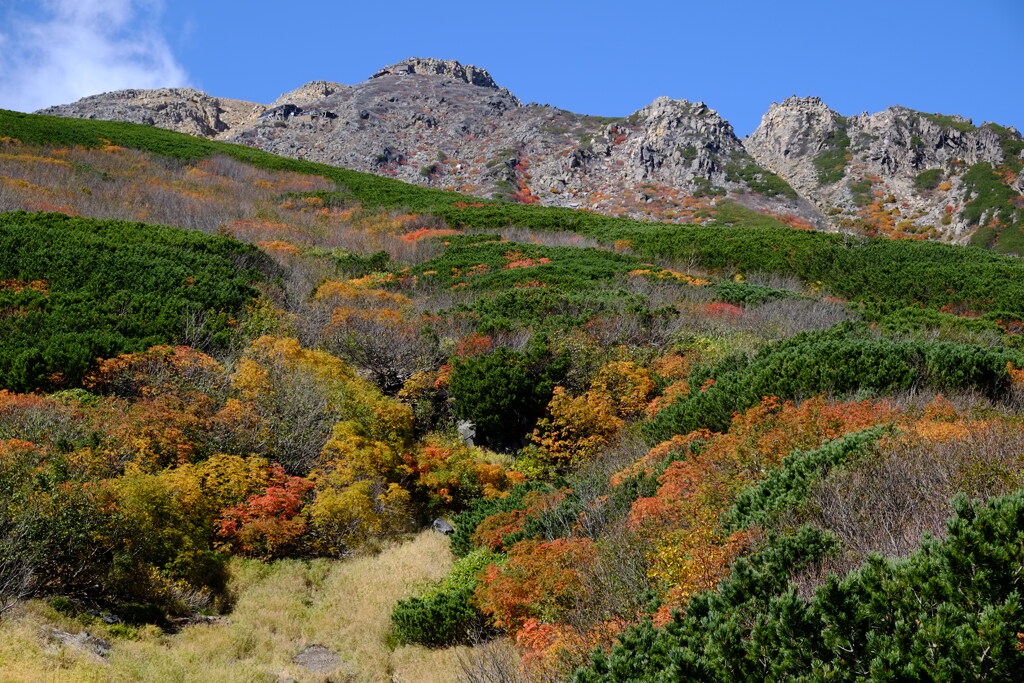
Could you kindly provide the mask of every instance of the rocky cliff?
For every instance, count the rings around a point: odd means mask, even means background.
[[[771,106],[757,129],[745,141],[746,150],[761,164],[777,173],[827,216],[831,227],[892,236],[939,238],[972,243],[1024,254],[1021,230],[1024,219],[1024,178],[1020,175],[1024,161],[1024,143],[1016,130],[989,123],[978,126],[961,117],[922,113],[902,107],[892,107],[878,113],[844,117],[827,107],[819,98],[791,98]]]
[[[614,215],[684,222],[700,220],[707,208],[726,197],[799,226],[976,243],[1022,253],[1024,143],[1017,132],[991,123],[978,127],[959,117],[924,114],[897,106],[873,115],[842,117],[816,98],[791,98],[770,108],[756,132],[741,142],[730,124],[704,103],[660,98],[626,118],[587,116],[544,105],[523,104],[484,69],[447,60],[412,58],[382,69],[355,86],[315,80],[265,105],[220,99],[189,89],[115,92],[42,111],[49,114],[134,121],[261,148],[278,154],[333,164],[476,195],[593,210]]]

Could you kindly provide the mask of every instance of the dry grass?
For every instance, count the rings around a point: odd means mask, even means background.
[[[413,265],[438,256],[445,248],[437,240],[419,238],[448,228],[440,218],[387,211],[365,211],[354,205],[343,208],[326,206],[322,199],[289,197],[286,193],[336,189],[334,183],[320,176],[258,169],[222,156],[190,164],[174,162],[142,151],[113,147],[97,149],[59,148],[0,141],[0,210],[56,211],[93,218],[110,218],[164,224],[207,232],[225,232],[243,241],[265,246],[285,241],[288,245],[339,248],[359,253],[388,252],[393,259]]]
[[[330,680],[424,682],[457,680],[469,649],[430,650],[419,647],[402,647],[392,651],[386,643],[392,605],[426,583],[444,577],[453,562],[444,536],[426,531],[405,544],[390,546],[378,554],[341,561],[316,560],[311,562],[291,560],[267,564],[254,561],[237,561],[233,566],[237,605],[224,623],[187,627],[171,636],[147,626],[136,640],[110,637],[109,628],[101,624],[87,626],[59,616],[43,603],[33,602],[12,611],[0,625],[0,680],[13,682],[170,681],[234,682],[291,680],[320,683]],[[41,630],[48,625],[75,633],[85,628],[113,643],[113,650],[105,660],[73,648],[48,644]],[[332,674],[314,673],[291,661],[295,655],[314,643],[338,652],[344,663]]]

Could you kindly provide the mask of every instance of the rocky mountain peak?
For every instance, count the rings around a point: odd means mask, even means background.
[[[684,99],[673,99],[666,96],[659,96],[648,105],[637,112],[640,117],[650,120],[657,119],[661,120],[687,118],[705,119],[710,123],[722,122],[729,126],[731,131],[731,124],[721,118],[715,110],[710,108],[703,102],[690,102]]]
[[[1022,142],[1017,131],[992,124],[975,126],[969,118],[953,115],[931,114],[896,105],[875,113],[845,117],[828,108],[819,98],[791,98],[771,106],[757,129],[745,141],[746,150],[759,162],[782,177],[826,215],[833,228],[900,237],[925,237],[958,240],[970,239],[980,245],[996,245],[1001,230],[1011,229],[1018,220],[1014,207],[1024,199],[1004,198],[994,183],[1003,182],[1015,193],[1019,192]]]
[[[471,65],[464,65],[457,61],[431,58],[423,58],[413,57],[383,68],[372,75],[370,79],[375,79],[390,76],[410,74],[441,76],[486,88],[500,89],[487,70]]]
[[[409,58],[380,70],[367,81],[350,86],[323,80],[310,82],[265,105],[218,98],[190,89],[129,90],[92,97],[42,112],[55,115],[132,121],[245,144],[279,154],[387,175],[411,182],[483,196],[661,220],[692,221],[723,198],[790,219],[791,224],[890,236],[967,241],[1011,251],[1023,251],[1009,235],[1024,234],[1024,144],[1016,130],[988,123],[978,126],[964,116],[929,114],[897,106],[872,114],[842,116],[817,97],[791,97],[770,106],[756,131],[740,142],[731,124],[705,103],[660,97],[628,117],[585,116],[550,106],[526,105],[496,83],[486,70],[452,60]]]

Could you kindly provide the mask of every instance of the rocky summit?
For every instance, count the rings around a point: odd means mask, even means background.
[[[255,147],[282,155],[337,165],[474,195],[664,221],[692,222],[723,197],[778,217],[795,226],[974,243],[1007,251],[1024,252],[1024,175],[1024,143],[1015,129],[896,107],[875,114],[843,117],[817,98],[792,98],[771,106],[755,133],[741,141],[729,123],[705,103],[661,97],[628,117],[587,116],[546,105],[524,104],[481,68],[449,60],[412,58],[381,69],[356,86],[315,80],[266,105],[222,99],[189,89],[131,90],[99,95],[39,112],[53,115],[133,121]]]

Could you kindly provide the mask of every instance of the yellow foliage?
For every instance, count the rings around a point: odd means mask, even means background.
[[[944,442],[967,437],[977,429],[978,425],[975,423],[955,422],[935,420],[920,420],[910,424],[907,429],[916,437],[925,441],[938,442]]]
[[[558,465],[580,462],[594,457],[602,447],[607,445],[625,423],[618,417],[615,403],[605,391],[592,390],[581,396],[573,399],[562,387],[556,387],[548,407],[548,416],[538,422],[531,439]]]
[[[718,531],[718,515],[708,510],[700,523],[686,529],[672,532],[663,537],[651,557],[650,576],[660,582],[670,593],[670,604],[676,606],[687,603],[694,594],[714,589],[720,581],[728,575],[732,562],[750,543],[752,536],[750,532],[741,531],[725,536]]]
[[[1018,369],[1012,362],[1008,362],[1006,368],[1012,384],[1016,389],[1024,389],[1024,367]]]
[[[296,338],[264,336],[252,342],[246,351],[232,380],[233,385],[246,399],[253,400],[272,389],[271,372],[280,373],[299,371],[311,375],[327,388],[336,390],[331,392],[337,401],[345,403],[349,396],[361,398],[380,393],[368,381],[359,377],[353,368],[329,353],[302,348]]]
[[[330,472],[326,477],[330,480],[347,484],[361,479],[378,478],[386,478],[394,472],[401,462],[400,444],[367,437],[362,425],[354,421],[342,421],[334,426],[331,439],[326,443],[322,451],[323,468],[318,472],[317,477],[323,477],[325,472]]]
[[[203,492],[207,496],[221,507],[227,507],[242,503],[252,496],[265,490],[269,481],[270,462],[264,458],[254,456],[247,457],[217,453],[199,465],[193,466]]]
[[[644,411],[655,391],[656,387],[649,371],[630,361],[612,361],[600,369],[591,384],[591,392],[608,396],[612,401],[619,418],[630,419],[640,416]]]
[[[334,300],[340,302],[345,302],[349,305],[364,308],[402,308],[410,305],[410,299],[402,294],[392,292],[367,286],[362,280],[358,281],[328,281],[320,286],[313,297],[318,300]]]
[[[400,400],[409,402],[413,402],[419,399],[429,392],[434,390],[437,377],[436,372],[426,371],[417,371],[410,376],[405,382],[397,395]]]
[[[271,390],[270,376],[268,370],[255,361],[243,357],[239,362],[236,370],[231,379],[232,387],[246,400],[254,400]]]
[[[314,529],[314,533],[323,552],[336,555],[361,545],[372,538],[405,531],[410,523],[410,493],[397,484],[366,480],[337,485],[329,477],[322,487],[318,486],[315,500],[306,509]]]

